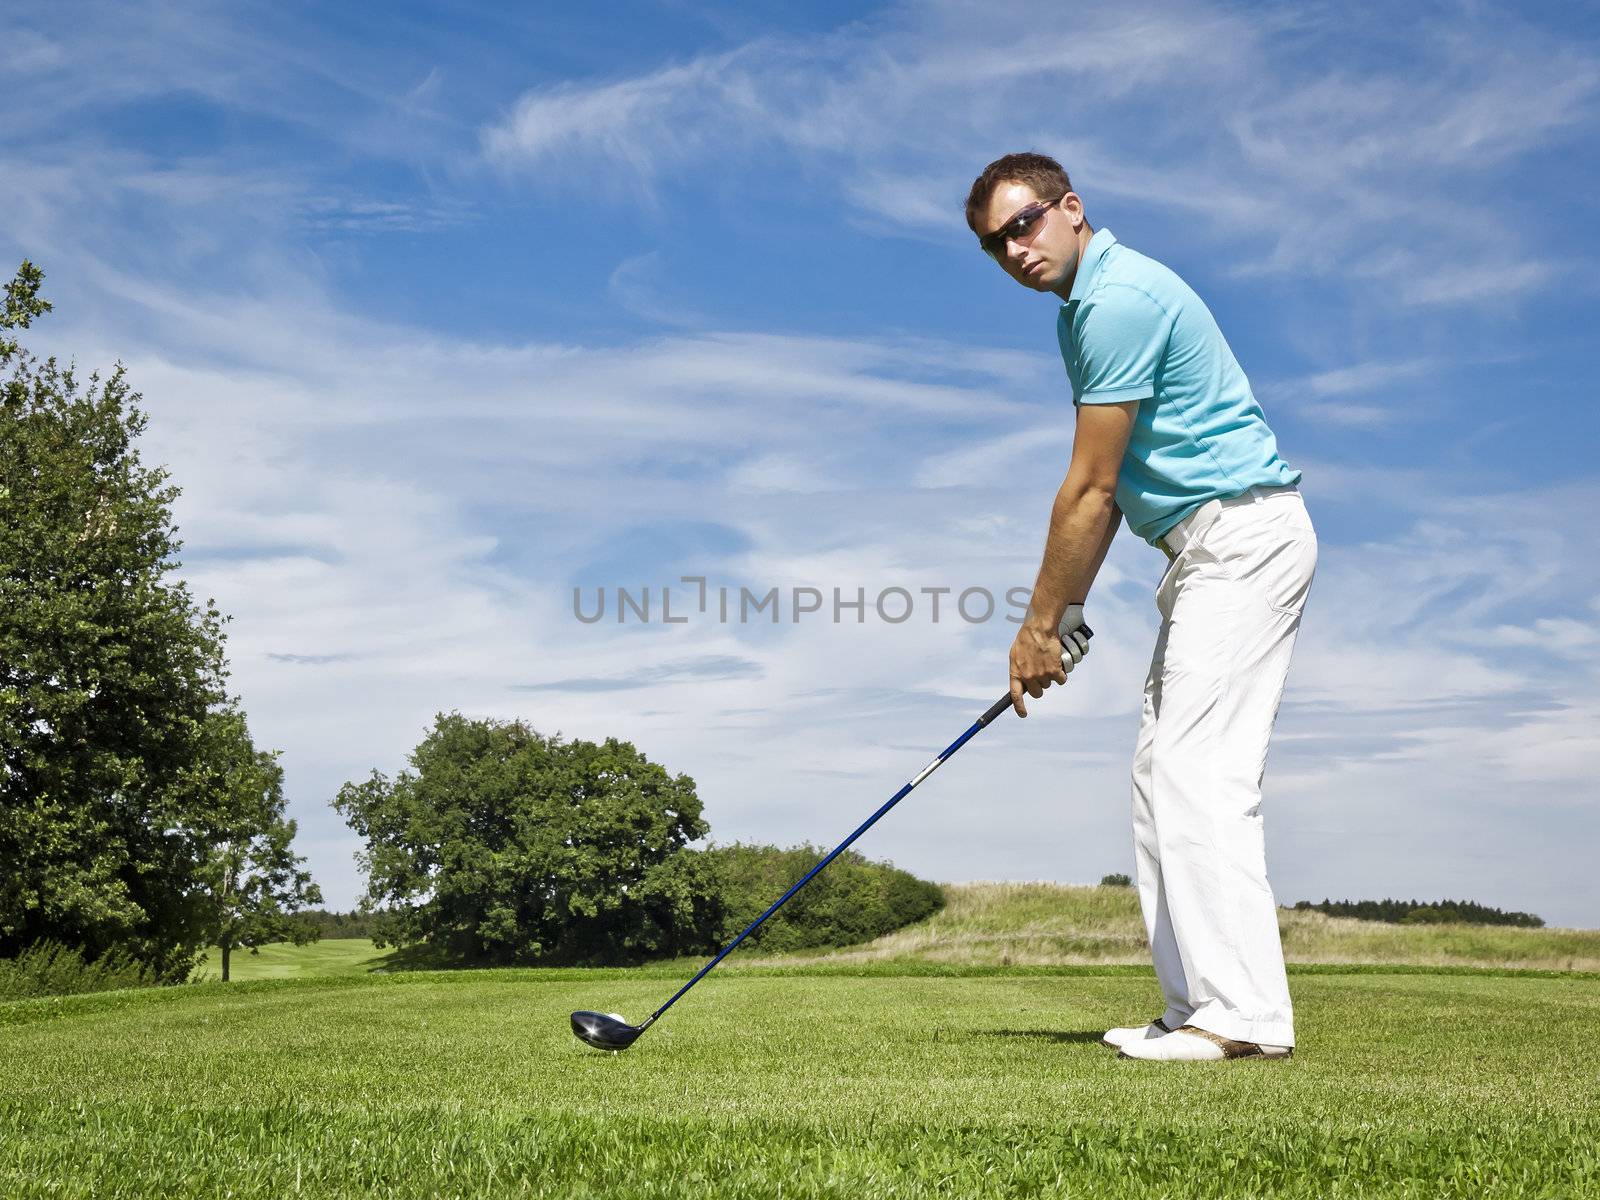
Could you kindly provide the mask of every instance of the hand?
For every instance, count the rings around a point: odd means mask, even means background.
[[[1085,631],[1083,605],[1075,603],[1068,605],[1059,627],[1059,635],[1064,653],[1063,658],[1064,668],[1069,674],[1076,665],[1081,662],[1088,650],[1089,634]]]
[[[1083,605],[1071,604],[1068,608],[1057,631],[1043,631],[1030,621],[1025,621],[1014,642],[1010,654],[1011,697],[1017,714],[1023,718],[1027,715],[1022,693],[1037,699],[1051,683],[1065,684],[1070,671],[1083,657],[1087,650],[1088,638],[1083,631]]]

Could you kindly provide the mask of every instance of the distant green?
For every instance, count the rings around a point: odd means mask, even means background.
[[[298,947],[288,943],[277,943],[260,948],[258,953],[234,951],[230,971],[234,980],[242,982],[269,979],[292,979],[365,974],[389,969],[392,952],[377,949],[368,938],[325,938],[314,943]],[[207,951],[193,978],[195,982],[220,980],[220,952],[215,946]]]
[[[708,978],[628,1053],[612,1057],[581,1046],[566,1028],[570,1009],[595,1006],[640,1019],[671,992],[658,969],[371,974],[111,993],[0,1005],[0,1194],[9,1197],[303,1196],[844,1197],[1578,1196],[1600,1192],[1600,980],[1478,974],[1296,973],[1301,1047],[1290,1062],[1171,1067],[1122,1061],[1096,1042],[1104,1026],[1153,1016],[1159,999],[1148,971],[1113,966],[909,975],[875,962],[861,976],[741,967]]]

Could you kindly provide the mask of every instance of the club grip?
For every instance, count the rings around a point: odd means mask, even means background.
[[[979,719],[979,727],[985,727],[1005,711],[1012,707],[1012,699],[1009,691],[1005,694],[990,707]],[[1093,638],[1093,632],[1086,624],[1079,626],[1077,631],[1082,632],[1086,640]]]
[[[979,725],[985,727],[1005,711],[1012,707],[1012,700],[1009,691],[998,699],[979,719]]]

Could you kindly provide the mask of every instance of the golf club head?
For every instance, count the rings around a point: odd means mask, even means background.
[[[595,1048],[614,1052],[631,1046],[643,1032],[643,1027],[629,1025],[620,1015],[581,1010],[571,1013],[572,1032],[582,1041]]]

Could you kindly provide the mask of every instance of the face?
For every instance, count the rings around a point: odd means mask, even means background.
[[[1041,292],[1057,291],[1075,272],[1078,259],[1078,231],[1085,222],[1080,198],[1070,192],[1036,218],[1029,228],[1010,228],[1003,240],[998,231],[1011,224],[1026,225],[1028,214],[1056,198],[1038,196],[1028,184],[1004,183],[993,192],[986,208],[979,215],[977,230],[981,239],[993,233],[994,255],[1006,273],[1024,286]]]

